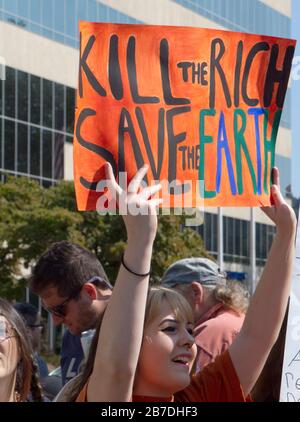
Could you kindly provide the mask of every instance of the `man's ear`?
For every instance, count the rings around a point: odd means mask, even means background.
[[[201,284],[197,282],[192,282],[191,285],[192,292],[193,296],[193,298],[196,304],[201,304],[204,298],[204,290]]]
[[[85,283],[82,288],[82,290],[85,294],[89,296],[91,300],[96,300],[97,298],[97,290],[95,286],[91,283]]]

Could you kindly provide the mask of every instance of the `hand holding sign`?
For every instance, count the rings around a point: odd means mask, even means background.
[[[274,205],[266,207],[262,207],[262,209],[271,220],[276,224],[277,230],[281,230],[289,236],[292,231],[296,223],[296,219],[295,214],[293,210],[287,203],[283,197],[280,191],[279,170],[275,166],[272,170],[273,181],[274,183],[271,187],[271,194]]]

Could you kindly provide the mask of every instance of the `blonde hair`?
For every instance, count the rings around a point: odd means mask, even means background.
[[[176,290],[158,286],[150,287],[148,294],[145,315],[145,321],[144,326],[147,327],[160,313],[163,301],[167,301],[171,308],[177,321],[187,321],[190,323],[194,323],[194,318],[192,309],[187,300],[178,292]]]
[[[176,320],[190,323],[194,323],[194,318],[192,309],[186,299],[179,293],[176,290],[157,286],[150,288],[148,292],[145,314],[144,328],[146,327],[160,314],[163,301],[167,301],[171,308]],[[84,367],[83,372],[73,379],[69,386],[65,388],[61,395],[57,399],[56,401],[64,402],[75,401],[79,393],[87,382],[92,372],[95,359],[101,325],[102,319],[101,319],[98,326],[91,345],[86,365]]]

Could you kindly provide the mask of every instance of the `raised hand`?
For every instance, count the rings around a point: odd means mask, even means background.
[[[149,166],[145,165],[139,169],[129,184],[127,190],[121,188],[115,179],[111,165],[106,163],[105,172],[106,170],[106,177],[109,182],[109,188],[116,199],[118,206],[126,227],[128,239],[137,239],[143,241],[147,239],[152,240],[155,236],[157,228],[157,206],[162,203],[162,199],[156,198],[151,200],[151,196],[156,194],[161,189],[161,185],[159,184],[149,187],[142,187],[142,181],[148,170]]]
[[[296,223],[296,217],[294,212],[292,208],[288,204],[285,200],[280,191],[279,169],[275,167],[272,170],[273,185],[271,187],[271,194],[273,201],[274,205],[265,207],[262,207],[262,209],[265,213],[276,225],[278,230],[283,230],[288,231],[293,228]]]
[[[115,179],[111,165],[107,163],[105,168],[106,174],[106,184],[110,193],[117,202],[121,214],[125,223],[128,237],[127,242],[113,291],[102,320],[94,366],[87,388],[87,400],[109,402],[129,401],[132,396],[132,388],[143,336],[143,327],[151,264],[153,243],[156,234],[157,224],[156,206],[161,203],[161,199],[151,199],[151,196],[158,192],[162,186],[142,187],[142,181],[148,170],[148,166],[143,166],[133,178],[126,189],[122,189]]]

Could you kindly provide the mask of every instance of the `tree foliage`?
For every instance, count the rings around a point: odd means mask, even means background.
[[[6,183],[0,184],[0,210],[1,214],[0,225],[0,296],[10,298],[20,298],[24,290],[26,274],[30,273],[30,268],[44,251],[54,242],[65,240],[75,242],[87,248],[95,253],[103,265],[111,281],[115,280],[120,262],[121,255],[126,243],[126,233],[121,216],[100,216],[95,212],[77,212],[73,182],[62,181],[53,187],[45,189],[35,182],[24,178],[8,178]],[[204,249],[202,239],[195,230],[184,228],[184,216],[172,216],[159,216],[159,226],[153,252],[152,269],[153,279],[157,280],[168,266],[177,259],[193,256],[208,256]]]

